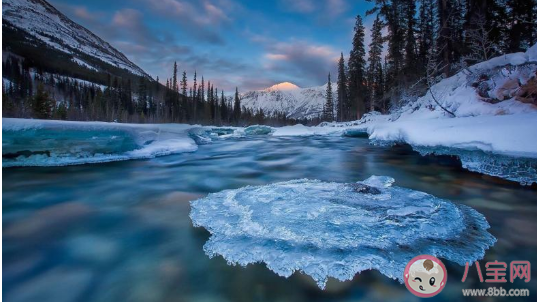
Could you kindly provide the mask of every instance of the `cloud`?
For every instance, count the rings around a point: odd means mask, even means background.
[[[285,11],[301,13],[305,14],[310,13],[311,13],[316,10],[316,6],[312,0],[280,0],[279,2],[279,6]]]
[[[326,9],[327,15],[333,18],[338,16],[345,12],[348,8],[348,6],[345,0],[327,0],[326,3]]]
[[[266,52],[264,56],[264,62],[263,67],[268,71],[276,72],[288,75],[290,80],[297,82],[301,87],[305,83],[315,83],[320,85],[325,83],[328,72],[334,72],[339,55],[339,52],[335,51],[332,47],[325,45],[318,45],[299,40],[295,40],[288,42],[277,42],[265,44]]]
[[[229,0],[210,1],[206,0],[202,1],[164,0],[155,1],[147,0],[137,0],[144,4],[149,9],[160,16],[181,26],[187,34],[201,41],[213,44],[225,44],[225,40],[219,35],[218,30],[230,24],[233,20],[231,13],[240,11],[242,7],[236,3]]]

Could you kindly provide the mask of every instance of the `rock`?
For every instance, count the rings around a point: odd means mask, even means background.
[[[359,183],[352,183],[348,185],[356,192],[366,194],[372,194],[377,195],[381,193],[379,189],[377,188],[366,185]]]

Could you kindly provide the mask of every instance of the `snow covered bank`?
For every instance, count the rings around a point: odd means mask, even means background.
[[[203,248],[210,257],[222,255],[228,262],[245,266],[250,263],[265,262],[268,268],[281,276],[289,277],[297,270],[312,277],[323,289],[329,276],[342,281],[352,279],[357,272],[374,269],[389,277],[403,282],[403,271],[408,261],[417,255],[430,254],[462,265],[483,258],[485,250],[497,241],[487,230],[489,226],[483,215],[465,205],[458,205],[425,193],[404,188],[393,186],[394,178],[373,176],[363,182],[353,183],[332,183],[303,179],[261,186],[222,191],[192,202],[191,217],[194,225],[206,228],[212,235]]]
[[[98,122],[82,122],[2,118],[2,167],[27,166],[58,166],[97,163],[135,159],[151,158],[165,155],[196,151],[199,145],[211,143],[216,140],[249,136],[269,135],[274,131],[272,127],[257,125],[244,128],[236,127],[219,127],[179,124],[129,124]]]
[[[445,79],[434,85],[426,95],[388,115],[368,114],[358,121],[346,123],[325,123],[319,126],[342,130],[343,135],[358,136],[365,131],[369,134],[369,138],[378,143],[407,143],[422,154],[430,154],[453,155],[459,157],[464,167],[472,171],[496,176],[526,184],[537,183],[537,108],[535,104],[536,92],[528,91],[528,87],[537,82],[537,43],[526,52],[503,55],[470,67],[449,78]],[[456,117],[451,117],[436,103],[435,99],[445,108],[454,113]]]
[[[174,124],[146,125],[140,124],[127,124],[96,122],[76,122],[41,120],[13,119],[4,118],[2,127],[3,167],[20,166],[57,166],[115,161],[146,158],[184,152],[191,152],[197,150],[197,145],[194,140],[189,137],[188,132],[194,126]]]

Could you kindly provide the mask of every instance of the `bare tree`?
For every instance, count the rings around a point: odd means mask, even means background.
[[[471,23],[473,25],[472,28],[467,30],[465,35],[468,43],[469,50],[469,54],[463,57],[464,60],[476,63],[488,60],[493,55],[496,48],[496,43],[488,38],[491,30],[486,28],[486,18],[482,13],[478,13],[474,19]]]
[[[437,61],[437,54],[435,51],[435,47],[431,47],[428,56],[427,60],[426,73],[426,80],[427,88],[433,100],[438,106],[452,117],[457,117],[454,113],[446,108],[438,101],[431,88],[434,85],[440,81],[444,78],[444,76],[441,71],[445,69],[445,67],[442,63]],[[443,47],[437,52],[440,53],[443,51]]]

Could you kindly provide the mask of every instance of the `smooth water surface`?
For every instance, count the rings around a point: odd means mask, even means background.
[[[209,260],[202,249],[210,234],[202,228],[193,228],[189,217],[190,201],[221,190],[305,178],[342,182],[352,182],[365,179],[373,174],[395,177],[396,185],[422,191],[472,207],[484,215],[491,226],[490,233],[499,240],[480,262],[483,272],[487,261],[529,260],[532,264],[533,281],[500,284],[504,288],[530,288],[530,298],[515,298],[519,301],[530,300],[537,294],[537,218],[537,186],[529,187],[463,170],[457,160],[447,157],[423,157],[406,147],[382,147],[370,145],[368,139],[335,137],[281,138],[265,136],[224,140],[199,146],[199,151],[150,159],[77,166],[8,168],[3,170],[3,298],[8,302],[23,301],[298,301],[418,300],[401,284],[374,271],[365,271],[346,283],[330,280],[325,291],[319,290],[311,278],[297,273],[288,279],[279,277],[261,264],[244,267],[228,266],[221,256]],[[486,288],[494,284],[479,283],[475,267],[471,267],[467,282],[460,282],[465,268],[445,260],[449,275],[445,290],[432,300],[445,301],[462,298],[461,288]]]

